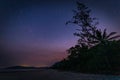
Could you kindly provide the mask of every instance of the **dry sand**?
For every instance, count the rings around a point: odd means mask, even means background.
[[[77,73],[67,72],[60,71],[49,69],[40,69],[38,70],[32,70],[18,71],[6,71],[0,72],[0,80],[120,80],[120,76],[105,75],[98,75],[84,74]]]

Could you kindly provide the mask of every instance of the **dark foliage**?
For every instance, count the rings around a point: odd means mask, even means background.
[[[68,21],[67,24],[70,23],[75,24],[79,26],[79,29],[76,30],[79,31],[73,34],[79,37],[78,44],[72,47],[67,50],[68,56],[67,58],[59,62],[55,63],[52,67],[56,69],[66,70],[75,71],[83,72],[88,73],[99,73],[112,74],[116,74],[120,73],[120,40],[118,38],[120,37],[119,35],[115,35],[116,33],[117,32],[112,32],[108,34],[105,28],[102,32],[102,30],[97,28],[98,21],[97,23],[96,18],[92,18],[90,15],[91,10],[83,4],[79,2],[77,2],[77,10],[74,10],[74,15],[72,19],[73,20]]]
[[[112,74],[118,74],[120,71],[120,51],[119,53],[120,49],[120,41],[109,41],[107,45],[103,45],[102,43],[94,46],[88,49],[87,47],[81,47],[78,45],[74,46],[76,47],[71,47],[68,51],[69,54],[67,58],[59,62],[58,62],[52,66],[56,69],[67,70],[73,71],[77,71],[85,73],[97,73]]]

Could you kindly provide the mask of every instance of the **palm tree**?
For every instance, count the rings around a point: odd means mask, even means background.
[[[116,35],[117,32],[112,32],[108,34],[107,33],[105,28],[103,31],[103,32],[99,29],[100,30],[95,30],[95,34],[94,35],[90,35],[94,40],[89,42],[89,43],[96,44],[103,43],[101,44],[106,44],[106,42],[115,40],[119,38],[120,36],[120,35]]]
[[[105,51],[110,50],[111,47],[110,44],[113,43],[114,41],[117,42],[116,39],[118,39],[120,37],[120,35],[116,35],[117,32],[110,32],[108,35],[105,28],[105,29],[102,31],[100,29],[99,30],[98,29],[97,30],[95,30],[95,33],[93,35],[90,35],[92,39],[93,38],[93,41],[90,42],[88,43],[94,44],[95,46],[91,48],[97,48],[97,46],[100,48],[100,51],[104,51],[102,53],[104,53],[104,56],[103,57],[104,57],[104,59],[107,65],[108,65],[108,67],[111,70],[112,69],[112,66],[111,66],[109,58],[108,58],[108,55],[106,55],[107,52]],[[105,50],[103,48],[106,48],[107,50]],[[95,45],[98,44],[98,45]],[[98,46],[101,46],[101,47]],[[118,41],[120,41],[118,40]],[[101,44],[103,44],[101,45]],[[102,47],[104,47],[102,48]],[[95,49],[96,50],[96,49]],[[96,57],[96,56],[95,56]]]

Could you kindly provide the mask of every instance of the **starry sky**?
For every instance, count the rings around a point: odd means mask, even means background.
[[[56,62],[66,57],[67,55],[66,50],[77,43],[77,37],[73,36],[73,33],[77,30],[75,30],[77,27],[73,25],[65,25],[66,21],[70,20],[71,19],[73,15],[72,10],[76,8],[76,0],[4,0],[0,0],[0,67],[13,66],[18,65],[35,66],[39,67],[46,66],[50,66]],[[108,0],[110,1],[102,0],[78,0],[86,4],[91,10],[92,8],[92,15],[98,18],[99,20],[99,27],[103,29],[103,28],[107,28],[108,32],[114,31],[118,32],[119,35],[120,33],[120,1],[118,0]]]

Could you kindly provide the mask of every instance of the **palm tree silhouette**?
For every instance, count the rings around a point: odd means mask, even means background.
[[[95,34],[90,36],[94,39],[94,41],[90,41],[89,43],[98,44],[100,43],[105,44],[109,41],[112,41],[119,38],[120,36],[120,35],[115,35],[118,33],[116,32],[110,32],[108,35],[105,28],[103,31],[103,32],[99,29],[100,30],[95,30]]]

